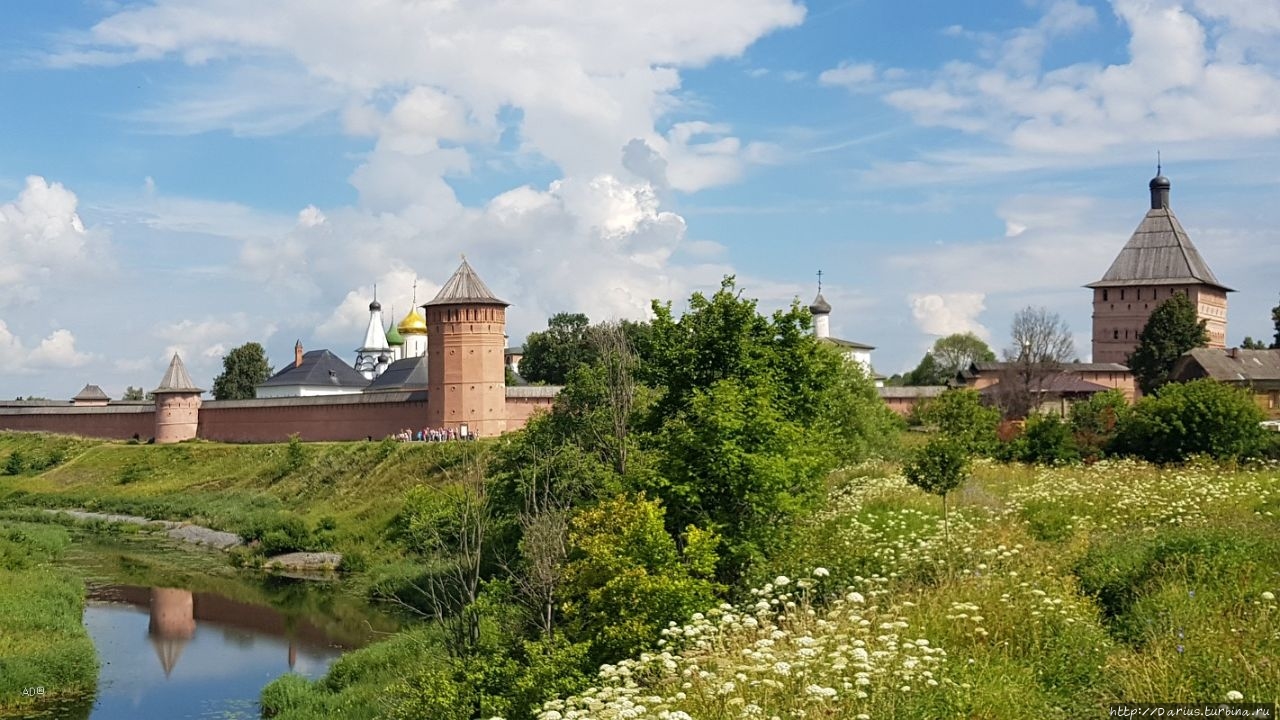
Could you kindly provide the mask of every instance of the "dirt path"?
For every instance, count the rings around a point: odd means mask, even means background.
[[[95,520],[109,522],[162,527],[165,531],[167,536],[175,540],[226,550],[244,544],[238,535],[188,523],[155,520],[138,516],[102,513],[72,510],[47,510],[48,513],[65,515],[80,520],[91,521]]]

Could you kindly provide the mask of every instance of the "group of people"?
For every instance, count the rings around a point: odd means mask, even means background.
[[[425,428],[416,431],[405,427],[394,436],[396,440],[408,442],[412,441],[439,442],[459,440],[475,440],[474,434],[461,435],[457,429],[447,428]]]

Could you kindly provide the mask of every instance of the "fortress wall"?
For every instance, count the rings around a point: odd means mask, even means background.
[[[303,441],[379,440],[406,428],[421,430],[426,424],[426,392],[402,392],[371,394],[206,402],[200,407],[198,437],[208,440],[226,442],[285,442],[296,432]]]
[[[246,443],[287,441],[292,433],[307,441],[379,440],[407,428],[417,431],[427,426],[427,392],[422,391],[204,402],[198,408],[198,438],[214,441]],[[44,432],[110,439],[128,439],[136,435],[145,441],[156,436],[156,416],[153,404],[76,407],[68,405],[14,405],[0,405],[0,430]],[[522,428],[535,413],[550,410],[559,387],[512,388],[503,408],[508,432]]]
[[[522,429],[533,415],[539,412],[549,412],[554,404],[554,397],[513,397],[508,395],[505,405],[506,417],[506,431],[510,432]]]
[[[76,407],[65,405],[37,406],[0,406],[0,430],[52,433],[110,439],[130,439],[135,436],[144,441],[153,437],[155,429],[154,407],[150,404],[140,405],[111,405],[99,407]]]

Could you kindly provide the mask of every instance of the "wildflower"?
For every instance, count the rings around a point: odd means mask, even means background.
[[[829,570],[824,567],[818,567],[813,570],[813,575],[820,578],[829,576]]]
[[[1226,693],[1226,699],[1229,701],[1239,701],[1244,699],[1243,694],[1237,691],[1233,690]]]
[[[782,587],[787,585],[791,582],[789,578],[785,576],[779,575],[774,581],[774,585],[777,587]]]
[[[1266,601],[1270,602],[1275,600],[1275,595],[1270,591],[1265,591],[1261,593],[1261,598]]]

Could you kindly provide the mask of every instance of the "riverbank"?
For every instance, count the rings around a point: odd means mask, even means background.
[[[54,564],[71,543],[68,531],[58,526],[4,521],[0,526],[0,718],[27,717],[36,705],[77,700],[92,694],[96,686],[98,662],[93,645],[81,622],[84,604],[84,585],[77,574]]]
[[[344,569],[356,572],[374,570],[358,579],[372,587],[390,576],[409,573],[410,568],[399,568],[404,553],[395,538],[394,526],[409,488],[421,484],[446,484],[465,463],[490,451],[491,443],[400,443],[392,441],[355,443],[289,443],[242,445],[194,442],[168,446],[153,446],[16,433],[0,433],[0,508],[80,510],[196,525],[241,537],[251,548],[232,551],[235,560],[254,565],[284,553],[336,551],[345,557]],[[5,469],[15,451],[23,459],[21,472],[6,474]]]

